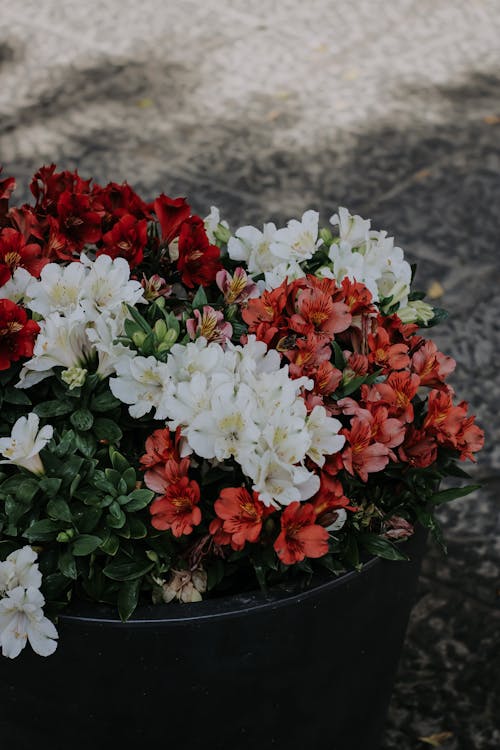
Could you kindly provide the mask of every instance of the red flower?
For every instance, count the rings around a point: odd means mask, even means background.
[[[275,509],[268,509],[258,498],[258,494],[254,492],[250,494],[244,487],[230,487],[222,490],[219,497],[215,502],[214,506],[216,514],[223,522],[222,527],[223,531],[230,535],[231,547],[235,550],[241,550],[247,541],[253,543],[257,541],[261,532],[263,519]]]
[[[78,251],[82,250],[86,243],[94,243],[101,239],[101,219],[99,213],[94,210],[89,195],[81,193],[73,193],[65,190],[60,196],[57,205],[57,211],[59,222],[59,231],[67,240],[72,249]]]
[[[190,458],[180,458],[180,445],[181,439],[180,428],[176,431],[174,440],[171,433],[167,428],[155,430],[146,440],[146,454],[140,457],[140,462],[147,470],[144,477],[146,486],[158,494],[164,493],[169,485],[174,484],[183,477],[187,476],[190,464]]]
[[[321,482],[320,489],[311,501],[316,515],[317,522],[321,525],[326,527],[335,521],[340,508],[346,508],[352,511],[357,508],[350,506],[350,500],[344,495],[342,486],[339,480],[332,478],[326,472],[321,472],[320,478]]]
[[[150,511],[152,515],[152,526],[160,531],[170,529],[175,537],[179,537],[184,534],[190,534],[195,526],[200,524],[202,516],[198,504],[200,500],[200,488],[197,482],[184,476],[175,483],[167,487],[164,495],[154,500],[150,507]]]
[[[357,473],[363,481],[368,482],[368,473],[377,472],[383,470],[389,461],[390,451],[387,445],[374,441],[372,435],[372,426],[373,418],[362,418],[354,416],[351,422],[351,429],[342,429],[341,433],[345,435],[348,445],[341,454],[345,469],[351,474]]]
[[[347,305],[343,301],[333,302],[332,293],[329,287],[313,285],[298,291],[295,304],[297,312],[290,317],[290,327],[296,332],[306,334],[313,331],[332,339],[335,334],[346,330],[351,325],[352,317]],[[307,277],[308,282],[311,277]],[[322,281],[331,281],[327,279]]]
[[[147,242],[147,222],[145,219],[139,220],[134,216],[130,214],[126,214],[114,225],[112,229],[103,236],[103,247],[98,251],[97,255],[106,254],[113,258],[120,257],[126,259],[132,269],[143,261],[143,252]]]
[[[8,205],[9,199],[16,186],[15,178],[11,177],[6,177],[8,178],[0,179],[0,219],[5,216],[8,210]],[[3,170],[0,166],[0,172]]]
[[[91,180],[83,180],[76,171],[72,173],[66,170],[56,174],[56,165],[53,164],[48,167],[44,166],[37,171],[34,176],[30,185],[30,189],[36,200],[36,207],[37,213],[41,210],[46,214],[55,215],[58,202],[61,195],[65,192],[87,194],[89,193]]]
[[[385,382],[370,386],[362,386],[362,396],[366,403],[368,410],[372,408],[375,403],[379,402],[388,407],[390,416],[394,416],[404,422],[412,422],[414,417],[414,413],[412,401],[418,390],[420,383],[419,377],[415,374],[405,371],[391,373]]]
[[[210,244],[205,230],[203,220],[196,215],[186,220],[181,226],[178,245],[179,255],[177,267],[181,275],[181,281],[190,288],[200,285],[205,287],[214,282],[217,274],[222,267],[219,259],[220,251],[218,247]]]
[[[302,561],[305,557],[316,558],[324,556],[328,551],[328,532],[324,527],[316,523],[316,515],[314,507],[309,503],[302,503],[295,501],[286,507],[281,516],[281,531],[274,544],[275,551],[282,562],[289,565]]]
[[[35,243],[27,244],[24,235],[12,228],[5,228],[0,233],[0,286],[6,283],[11,277],[16,269],[20,267],[25,268],[31,275],[38,277],[43,267],[49,262],[47,258],[42,258],[42,250],[41,246]]]
[[[151,219],[151,213],[149,207],[127,183],[120,184],[112,182],[105,187],[94,186],[92,193],[93,205],[95,210],[102,214],[102,225],[105,231],[111,229],[114,223],[119,219],[126,215],[131,215],[138,219]]]
[[[40,330],[39,325],[34,321],[29,319],[25,310],[8,299],[0,299],[0,370],[8,370],[12,363],[23,357],[32,357],[35,339]]]
[[[388,332],[382,327],[378,327],[376,333],[368,335],[368,345],[369,349],[368,360],[377,368],[381,368],[386,372],[392,370],[401,370],[407,368],[410,363],[410,359],[408,355],[408,346],[402,343],[392,344],[390,340]]]
[[[368,288],[363,283],[352,281],[346,277],[341,281],[344,302],[348,307],[352,316],[367,315],[373,314],[377,310],[372,302],[372,295]]]
[[[445,378],[455,369],[456,363],[453,358],[445,355],[437,349],[435,343],[431,340],[426,341],[422,338],[422,345],[413,353],[411,361],[411,369],[419,376],[421,385],[439,389],[448,389],[444,382]]]
[[[271,291],[264,291],[260,297],[249,299],[246,305],[242,310],[242,315],[243,319],[248,326],[249,333],[255,333],[258,340],[264,341],[269,347],[277,334],[281,332],[285,336],[288,332],[288,326],[285,322],[283,314],[286,303],[287,289],[287,282],[285,281],[278,287]],[[285,351],[288,345],[284,345],[280,350]],[[294,343],[296,338],[294,335]]]
[[[169,244],[175,237],[179,236],[181,225],[189,218],[191,210],[185,199],[181,198],[172,199],[162,193],[153,203],[153,207],[160,224],[162,242]]]
[[[424,429],[418,430],[411,424],[406,433],[404,442],[398,449],[399,458],[403,461],[408,463],[412,466],[419,468],[425,468],[434,463],[437,457],[437,444],[435,438]]]

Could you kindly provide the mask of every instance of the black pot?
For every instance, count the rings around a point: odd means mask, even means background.
[[[107,609],[92,608],[59,617],[60,644],[54,656],[43,658],[26,649],[16,660],[0,659],[0,735],[3,747],[15,750],[89,750],[175,747],[179,750],[285,750],[326,748],[330,750],[375,750],[382,732],[395,672],[414,595],[426,536],[420,532],[405,545],[412,562],[368,561],[360,573],[352,572],[298,593],[276,590],[268,595],[256,594],[207,600],[197,604],[175,604],[142,608],[124,625]]]

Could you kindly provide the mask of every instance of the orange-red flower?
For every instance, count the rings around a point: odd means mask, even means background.
[[[399,459],[417,468],[425,468],[434,463],[437,457],[437,443],[434,437],[430,433],[423,429],[417,429],[411,424],[406,433],[404,443],[399,447],[398,451]]]
[[[312,286],[298,291],[295,303],[296,311],[290,318],[290,327],[295,331],[302,334],[312,332],[325,335],[328,339],[332,339],[335,333],[343,332],[350,326],[352,319],[348,306],[343,301],[333,302],[332,294],[317,287]]]
[[[369,417],[361,418],[357,416],[352,417],[350,429],[342,429],[341,433],[346,436],[347,446],[341,454],[344,467],[351,475],[357,474],[364,482],[368,481],[368,473],[378,472],[385,468],[389,461],[390,453],[388,446],[372,440],[372,427],[373,417]]]
[[[445,355],[437,349],[435,343],[431,340],[426,341],[422,339],[422,344],[413,354],[411,360],[411,370],[419,376],[421,385],[439,389],[448,389],[444,382],[447,376],[455,369],[456,363],[453,358]]]
[[[385,372],[404,369],[410,365],[410,359],[408,355],[408,346],[403,343],[392,344],[388,333],[383,327],[378,327],[376,333],[368,335],[368,345],[369,349],[368,358],[370,362],[377,368],[382,368]]]
[[[289,565],[302,561],[305,557],[316,558],[324,556],[328,551],[328,532],[324,527],[316,523],[316,515],[314,507],[309,503],[302,503],[295,501],[286,507],[281,516],[281,531],[274,544],[275,551],[282,562]]]
[[[394,372],[390,374],[385,382],[376,384],[368,387],[362,385],[362,396],[369,410],[373,404],[380,402],[388,408],[390,416],[394,416],[404,422],[412,422],[414,417],[414,411],[412,401],[416,394],[420,383],[420,379],[416,374],[404,371],[400,372]]]
[[[180,479],[188,474],[190,463],[189,457],[180,458],[180,444],[181,438],[179,427],[175,434],[175,439],[168,428],[155,430],[146,440],[146,454],[140,457],[140,462],[146,470],[144,480],[148,488],[159,494],[164,493],[169,485],[175,483]]]
[[[153,527],[159,530],[165,530],[170,529],[175,537],[179,537],[184,534],[190,534],[195,526],[200,524],[202,516],[198,504],[200,500],[200,488],[197,482],[184,476],[175,483],[168,486],[164,495],[154,500],[150,507],[152,518],[151,523]]]
[[[11,277],[16,269],[20,267],[24,268],[33,276],[38,277],[45,265],[49,262],[47,258],[42,258],[42,249],[40,245],[36,243],[26,244],[26,240],[22,234],[16,230],[11,228],[4,228],[0,233],[0,286],[6,283]]]
[[[215,512],[223,522],[222,527],[224,532],[230,535],[231,547],[236,550],[242,550],[246,542],[257,542],[261,532],[263,519],[275,509],[269,509],[259,500],[256,491],[251,494],[243,487],[230,487],[222,490],[214,505]]]

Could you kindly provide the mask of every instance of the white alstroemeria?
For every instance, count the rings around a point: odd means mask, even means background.
[[[37,558],[37,553],[28,545],[25,546],[10,553],[4,561],[0,562],[0,595],[18,586],[40,588],[42,581],[42,577],[38,567]]]
[[[425,326],[431,321],[435,314],[433,307],[429,304],[422,300],[413,300],[407,304],[407,306],[403,307],[398,310],[398,315],[403,323],[418,323]]]
[[[302,466],[291,466],[280,460],[272,450],[264,451],[260,459],[254,481],[253,489],[258,492],[261,500],[266,506],[278,507],[287,505],[295,501],[304,501],[313,496],[320,488],[320,478]]]
[[[58,634],[54,624],[44,616],[43,609],[45,602],[44,598],[38,588],[18,586],[10,590],[5,597],[0,600],[0,645],[3,655],[9,658],[17,657],[28,641],[35,652],[42,656],[49,656],[56,650]]]
[[[307,430],[310,436],[311,443],[307,451],[308,457],[317,465],[321,467],[325,464],[325,455],[333,455],[342,449],[345,443],[345,436],[338,434],[342,426],[338,419],[328,416],[324,406],[318,405],[314,407],[307,420]]]
[[[293,219],[288,222],[286,228],[279,229],[275,234],[270,247],[272,254],[278,258],[287,262],[293,261],[300,262],[310,259],[316,251],[318,246],[319,212],[312,210],[308,210],[303,215],[300,221]]]
[[[178,381],[190,380],[196,372],[201,372],[207,375],[224,369],[224,351],[220,345],[214,342],[207,345],[207,341],[204,337],[200,337],[193,342],[190,342],[185,345],[181,344],[174,344],[169,353],[167,361],[172,378]]]
[[[249,274],[258,274],[266,271],[270,271],[276,264],[280,262],[280,258],[274,255],[270,249],[276,235],[277,229],[274,223],[268,223],[263,225],[263,231],[251,226],[245,226],[240,228],[235,232],[235,236],[230,238],[228,244],[228,254],[231,259],[246,262]]]
[[[376,277],[368,276],[365,270],[365,263],[363,253],[353,251],[350,247],[343,246],[334,242],[329,249],[328,256],[332,264],[332,271],[331,275],[324,269],[322,269],[322,276],[333,278],[339,283],[346,277],[353,281],[363,282],[368,288],[376,300],[378,300],[378,291]]]
[[[210,206],[210,213],[204,219],[204,226],[208,237],[211,244],[215,244],[217,239],[215,236],[215,233],[220,225],[229,231],[229,224],[224,220],[220,220],[220,212],[218,208],[214,206]]]
[[[40,280],[34,278],[26,291],[30,299],[27,305],[31,310],[46,318],[52,313],[58,313],[67,317],[84,320],[84,313],[79,303],[82,292],[82,286],[89,271],[80,263],[74,262],[65,267],[55,263],[48,264],[42,269]]]
[[[124,403],[129,405],[129,412],[132,417],[137,418],[141,417],[155,409],[155,418],[160,420],[158,409],[169,387],[170,379],[169,370],[166,364],[160,362],[153,356],[148,357],[123,355],[115,364],[116,377],[109,378],[109,387],[114,396]]]
[[[189,380],[180,382],[164,393],[159,409],[161,419],[168,419],[170,428],[175,430],[180,424],[187,428],[199,414],[210,411],[213,388],[211,383],[205,374],[200,372],[195,372]]]
[[[305,421],[307,412],[304,401],[300,399],[294,401],[290,410],[278,410],[269,415],[261,436],[266,440],[267,444],[280,460],[287,464],[292,465],[303,460],[311,445],[311,437],[305,426]]]
[[[46,425],[39,431],[39,417],[32,411],[29,415],[20,417],[13,426],[10,437],[0,438],[0,453],[4,458],[0,464],[12,463],[25,468],[34,474],[44,474],[44,468],[39,453],[51,439],[53,435],[53,429],[52,425]]]
[[[340,530],[344,526],[347,519],[347,511],[343,508],[335,508],[336,517],[334,521],[326,527],[327,531],[331,532]]]
[[[246,381],[251,376],[278,371],[281,366],[281,359],[279,353],[273,349],[268,349],[266,345],[263,341],[259,341],[254,334],[248,336],[247,341],[244,347],[236,345],[236,346],[229,342],[226,348],[225,358],[232,349],[237,350],[240,356],[238,366],[238,370],[243,381]]]
[[[9,300],[17,304],[25,301],[28,299],[27,288],[33,280],[33,276],[23,267],[17,267],[12,276],[4,285],[0,287],[0,298]]]
[[[194,451],[200,456],[208,459],[213,458],[222,461],[233,456],[237,460],[240,449],[257,444],[261,432],[251,417],[257,411],[257,397],[247,385],[241,384],[236,393],[229,393],[225,383],[214,391],[211,398],[211,410],[202,412],[189,423],[183,432]]]
[[[86,326],[84,321],[75,321],[70,318],[61,317],[58,313],[52,313],[48,318],[40,323],[41,329],[36,340],[33,352],[33,357],[25,363],[20,374],[20,380],[15,386],[19,388],[27,388],[53,374],[53,367],[62,367],[66,370],[75,367],[83,368],[94,359],[95,353],[86,333]]]
[[[296,260],[293,260],[277,264],[273,269],[264,273],[265,281],[265,289],[268,291],[275,289],[281,285],[286,278],[290,282],[299,278],[303,278],[306,274],[302,268]]]
[[[135,357],[135,352],[116,340],[120,336],[124,334],[124,322],[127,315],[119,313],[116,317],[106,314],[99,315],[86,330],[87,337],[97,352],[98,358],[98,366],[96,372],[103,379],[116,372],[116,363],[122,356]]]
[[[371,223],[370,220],[363,219],[358,215],[351,215],[345,207],[340,207],[337,214],[332,215],[329,222],[334,226],[339,226],[339,236],[341,243],[345,243],[351,248],[357,248],[361,246],[367,241]]]
[[[82,262],[89,270],[82,288],[81,297],[81,304],[85,312],[86,320],[95,320],[103,313],[121,315],[126,304],[133,306],[140,302],[145,302],[143,295],[144,290],[139,281],[130,280],[130,268],[126,260],[122,258],[113,259],[106,254],[100,255],[93,263],[83,253],[81,257]]]

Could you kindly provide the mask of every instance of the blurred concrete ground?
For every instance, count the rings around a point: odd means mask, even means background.
[[[497,413],[500,394],[500,0],[212,0],[196,1],[126,0],[19,0],[15,3],[0,2],[0,163],[19,179],[18,197],[28,197],[28,179],[40,164],[55,162],[62,168],[75,168],[100,182],[126,179],[149,198],[159,191],[186,196],[202,215],[215,203],[232,226],[298,217],[306,208],[320,208],[324,224],[339,204],[373,219],[374,228],[386,228],[419,266],[418,280],[452,315],[434,339],[459,362],[453,386],[470,401],[487,433],[487,447],[473,474],[484,482],[484,489],[443,512],[449,549],[447,559],[431,547],[410,627],[383,747],[388,750],[431,747],[418,738],[441,733],[445,750],[497,750],[500,746],[499,578],[500,560],[500,424]]]

